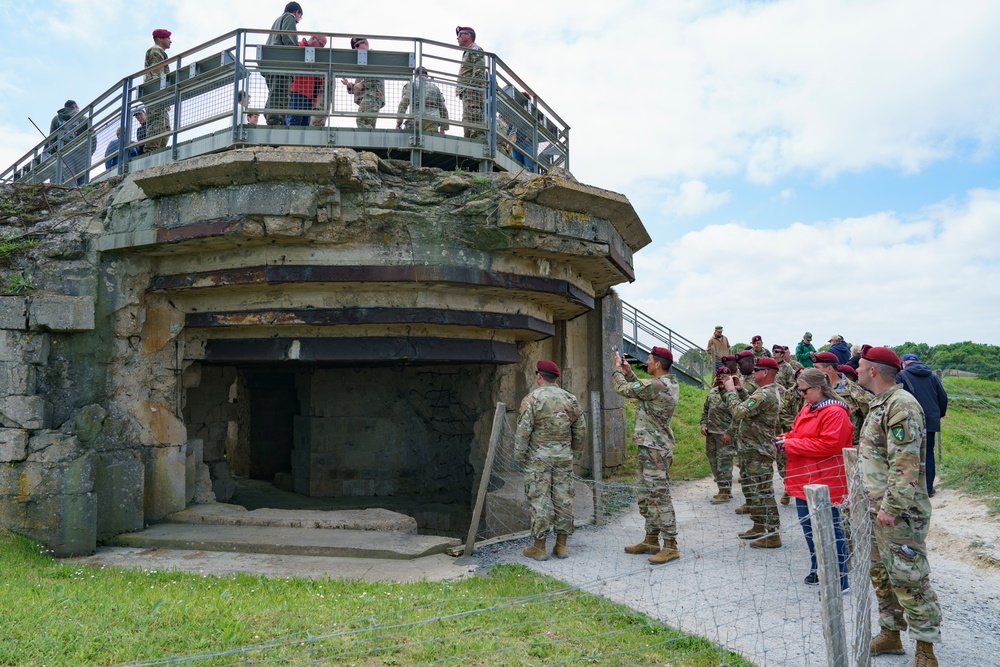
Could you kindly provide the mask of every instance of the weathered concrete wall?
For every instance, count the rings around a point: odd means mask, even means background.
[[[342,149],[238,149],[158,167],[100,185],[85,195],[78,190],[0,189],[25,212],[12,223],[43,241],[10,267],[37,288],[26,295],[0,296],[0,524],[42,540],[59,554],[86,553],[103,537],[139,528],[193,502],[233,497],[233,473],[276,477],[289,488],[311,494],[436,494],[468,502],[481,474],[494,403],[503,400],[511,416],[533,383],[538,358],[554,358],[564,369],[563,385],[589,406],[591,391],[601,391],[605,467],[617,465],[624,421],[622,403],[608,391],[607,352],[620,336],[620,312],[610,287],[632,277],[632,254],[650,240],[624,196],[578,183],[566,172],[543,176],[446,173]],[[253,374],[263,368],[293,373],[297,408],[288,402],[254,402]],[[256,427],[254,408],[291,422],[290,434]],[[268,441],[282,439],[281,451],[267,451]],[[581,471],[594,466],[587,453]]]

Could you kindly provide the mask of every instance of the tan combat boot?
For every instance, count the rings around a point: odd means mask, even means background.
[[[790,495],[786,493],[781,497],[780,502],[783,505],[789,505],[790,501]]]
[[[719,489],[719,493],[713,496],[710,502],[713,504],[719,504],[723,503],[728,502],[733,498],[729,489]]]
[[[933,651],[933,644],[917,640],[914,663],[914,667],[938,667],[938,662]]]
[[[526,548],[522,552],[524,556],[539,561],[546,561],[548,558],[545,547],[546,537],[535,538],[534,545]]]
[[[751,528],[738,534],[741,539],[755,539],[763,537],[767,532],[766,528],[762,524],[755,522]]]
[[[899,631],[889,630],[883,627],[878,634],[871,640],[870,651],[872,656],[887,654],[901,655],[905,653],[901,640]]]
[[[749,504],[745,503],[741,506],[736,508],[735,511],[736,514],[741,515],[750,514],[750,509]]]
[[[782,546],[780,535],[776,533],[770,533],[759,539],[750,542],[749,546],[753,548],[761,548],[765,549],[778,548]]]
[[[567,533],[557,533],[556,543],[552,552],[555,557],[560,559],[564,559],[568,557],[569,551],[566,543],[567,539]]]
[[[676,546],[676,540],[673,538],[664,538],[663,549],[652,555],[648,558],[648,562],[655,565],[662,564],[678,559],[680,555],[679,551]]]
[[[644,542],[631,546],[626,546],[624,549],[626,553],[634,555],[647,554],[657,554],[660,550],[658,533],[648,533],[647,531]]]

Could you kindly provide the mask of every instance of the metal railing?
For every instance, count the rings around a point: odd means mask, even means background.
[[[623,335],[623,352],[643,362],[654,346],[665,346],[672,351],[674,358],[672,370],[682,378],[704,387],[707,380],[708,360],[707,352],[692,341],[682,336],[626,302],[622,301]]]
[[[473,84],[458,77],[465,48],[415,37],[368,36],[370,43],[379,47],[364,52],[345,48],[352,36],[340,33],[313,33],[326,38],[326,47],[269,46],[266,41],[273,31],[237,29],[169,59],[169,72],[146,80],[147,69],[120,80],[0,174],[0,181],[80,183],[242,145],[343,146],[411,159],[417,165],[542,172],[554,166],[569,167],[569,125],[496,55],[484,51],[486,76]],[[377,82],[382,89],[374,108],[361,106],[342,80]],[[134,114],[142,109],[146,114],[145,122]],[[268,115],[275,124],[263,125]],[[261,124],[251,122],[257,114]]]

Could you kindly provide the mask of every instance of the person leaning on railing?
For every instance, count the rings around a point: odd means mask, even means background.
[[[396,129],[410,129],[410,123],[404,123],[404,118],[409,108],[412,97],[415,116],[421,108],[419,100],[423,99],[422,119],[422,131],[433,133],[443,133],[449,128],[448,124],[441,121],[449,118],[446,104],[441,90],[432,82],[426,79],[428,73],[425,67],[418,67],[414,72],[414,80],[404,85],[400,102],[397,109]]]
[[[293,78],[290,86],[289,109],[307,111],[322,105],[322,101],[324,97],[324,77],[299,75]],[[320,35],[315,35],[300,41],[299,45],[303,47],[311,47],[320,48],[326,45],[327,37]],[[286,115],[286,124],[290,126],[310,126],[311,115],[291,115]]]
[[[284,112],[289,106],[290,85],[292,77],[286,74],[277,74],[264,71],[262,75],[268,88],[268,97],[264,108]],[[299,2],[290,2],[285,5],[284,13],[275,20],[271,27],[271,31],[294,31],[298,22],[303,18],[303,12]],[[267,46],[297,46],[296,36],[288,34],[271,34],[266,41]],[[267,126],[284,126],[287,120],[284,113],[269,113],[266,117]]]
[[[144,75],[144,83],[160,80],[161,75],[169,73],[169,66],[165,64],[157,67],[159,63],[164,63],[168,58],[165,51],[171,46],[171,32],[163,28],[152,31],[154,45],[148,49],[145,55],[144,68],[153,68]],[[157,150],[165,145],[166,137],[155,136],[169,131],[169,115],[170,105],[163,103],[147,105],[147,115],[146,128],[147,134],[154,137],[144,144],[144,153]]]

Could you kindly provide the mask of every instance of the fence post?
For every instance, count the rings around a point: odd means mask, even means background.
[[[506,414],[505,403],[499,402],[496,405],[491,434],[477,497],[465,545],[464,556],[468,556],[472,554],[483,506],[488,488],[502,424]]]
[[[602,489],[603,473],[603,458],[600,435],[601,431],[601,393],[594,390],[591,394],[591,421],[590,426],[592,437],[592,449],[593,461],[592,465],[594,485],[593,497],[594,509],[594,525],[602,525],[604,520],[603,513],[603,493]]]
[[[867,549],[860,549],[860,545],[871,542],[870,520],[862,486],[856,474],[858,462],[858,450],[852,447],[842,449],[848,486],[848,501],[851,551],[849,557],[855,577],[854,588],[856,592],[855,611],[855,634],[856,640],[854,648],[856,667],[871,667],[870,645],[871,611],[871,588],[868,584],[869,562],[858,563],[859,557],[870,559],[870,543]],[[857,577],[862,576],[862,582]]]
[[[809,484],[804,487],[807,499],[817,560],[821,603],[821,615],[823,623],[823,632],[827,650],[827,662],[830,667],[848,667],[848,658],[838,559],[829,487],[825,485]]]

